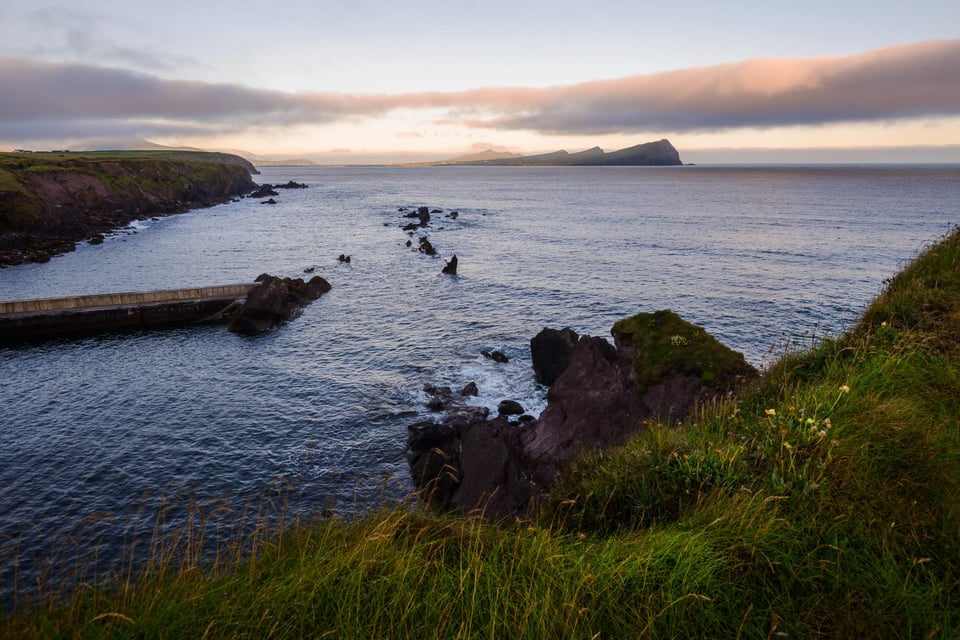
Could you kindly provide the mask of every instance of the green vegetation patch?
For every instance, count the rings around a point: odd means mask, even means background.
[[[639,392],[644,392],[648,386],[659,383],[663,375],[670,371],[679,371],[685,374],[699,376],[703,384],[726,392],[738,377],[758,375],[756,369],[746,362],[742,354],[732,350],[718,341],[703,328],[686,321],[670,310],[661,310],[654,313],[641,313],[614,323],[613,334],[620,340],[631,341],[636,348],[635,365],[638,376]]]

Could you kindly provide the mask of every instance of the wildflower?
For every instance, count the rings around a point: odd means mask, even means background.
[[[840,385],[839,389],[841,393],[849,393],[851,388],[847,385]]]
[[[807,418],[806,420],[806,424],[809,425],[815,425],[815,420],[811,418]]]
[[[772,408],[770,408],[765,410],[765,414],[768,416],[775,416],[776,414],[776,410]]]
[[[793,447],[792,446],[789,442],[784,441],[782,444],[783,447],[789,450],[792,450]]]
[[[819,438],[823,439],[825,438],[827,434],[825,430],[820,430],[818,434]]]
[[[886,328],[887,326],[887,322],[885,321],[883,321],[880,326],[882,327],[880,328]]]

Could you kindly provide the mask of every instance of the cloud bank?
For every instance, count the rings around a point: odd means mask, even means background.
[[[442,110],[441,122],[482,129],[521,130],[568,135],[649,132],[717,131],[742,127],[767,127],[897,119],[960,114],[960,40],[940,40],[887,48],[851,56],[801,59],[762,59],[545,88],[524,87],[480,88],[466,91],[387,94],[356,94],[329,92],[296,93],[258,89],[238,85],[171,80],[127,70],[78,64],[58,64],[0,57],[0,139],[49,139],[105,133],[156,135],[222,133],[246,128],[306,124],[323,125],[345,120],[382,117],[395,110]]]

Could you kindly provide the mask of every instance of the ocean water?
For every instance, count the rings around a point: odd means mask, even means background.
[[[261,182],[305,181],[309,189],[281,191],[275,206],[249,200],[145,222],[46,263],[0,269],[0,300],[248,282],[261,273],[297,277],[312,267],[334,287],[292,323],[261,336],[237,336],[217,326],[112,334],[0,349],[0,580],[28,584],[53,546],[72,540],[85,523],[94,522],[106,558],[136,531],[149,533],[156,522],[156,496],[189,495],[199,501],[256,496],[278,483],[293,489],[302,512],[331,509],[355,512],[407,495],[411,488],[404,453],[407,424],[424,417],[422,384],[480,385],[478,402],[493,407],[503,398],[517,399],[534,415],[543,408],[545,391],[535,383],[529,363],[529,339],[545,326],[569,326],[581,333],[606,336],[617,318],[669,307],[763,367],[788,345],[848,328],[898,268],[960,221],[960,166],[699,167],[509,168],[271,168],[256,178]],[[441,275],[444,261],[412,250],[399,207],[441,209],[425,232],[444,258],[459,256],[459,276]],[[500,349],[512,359],[501,365],[481,356],[484,349]],[[352,255],[350,264],[338,263],[340,253]]]

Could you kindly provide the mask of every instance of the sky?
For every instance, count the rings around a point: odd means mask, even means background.
[[[789,2],[740,0],[677,3],[606,0],[405,0],[319,0],[260,3],[204,1],[74,0],[58,2],[0,0],[0,150],[78,148],[140,139],[171,146],[240,150],[268,158],[308,158],[321,162],[398,162],[442,159],[486,149],[523,153],[602,147],[608,151],[668,137],[686,162],[788,161],[960,161],[960,3],[955,0]]]

